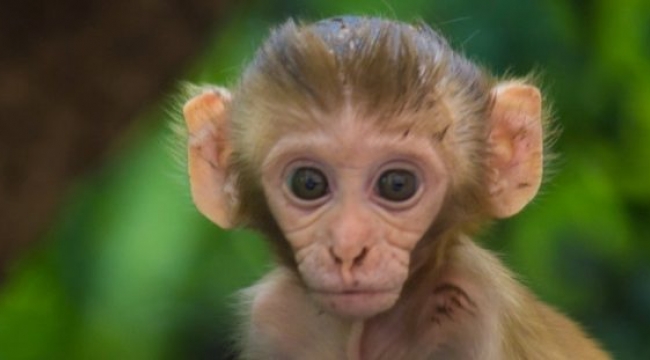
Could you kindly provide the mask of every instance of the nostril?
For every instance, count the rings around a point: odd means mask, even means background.
[[[368,248],[367,247],[363,247],[361,251],[353,260],[353,265],[357,266],[361,265],[361,264],[365,258],[368,252]]]
[[[341,251],[341,249],[334,246],[329,248],[330,257],[334,260],[335,264],[340,265],[344,264],[351,267],[360,266],[366,257],[369,250],[368,247],[364,247],[359,250],[348,249],[348,251]]]
[[[340,264],[342,263],[342,259],[336,254],[333,247],[330,247],[329,250],[330,254],[334,260],[336,264]]]

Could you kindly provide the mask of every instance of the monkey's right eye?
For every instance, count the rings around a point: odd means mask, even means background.
[[[305,200],[316,200],[328,194],[329,188],[326,176],[318,169],[310,167],[302,167],[297,169],[293,172],[288,180],[288,184],[291,191],[298,198]]]

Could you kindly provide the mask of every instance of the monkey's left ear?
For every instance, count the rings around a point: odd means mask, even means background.
[[[230,167],[232,148],[230,140],[230,109],[231,95],[225,88],[209,88],[187,101],[183,108],[183,113],[189,134],[188,139],[188,167],[193,201],[202,214],[222,228],[230,228],[233,224],[232,214],[238,200],[236,194]]]
[[[488,177],[488,187],[492,208],[492,215],[498,218],[503,218],[511,216],[519,212],[536,194],[541,184],[543,165],[542,107],[540,91],[535,87],[515,82],[511,82],[497,85],[492,91],[494,103],[490,118],[491,130],[489,137],[490,151],[488,163],[490,173]]]

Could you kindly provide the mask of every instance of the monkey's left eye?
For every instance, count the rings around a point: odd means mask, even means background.
[[[377,193],[383,198],[390,201],[397,202],[405,201],[414,196],[418,188],[418,182],[416,176],[410,171],[398,169],[394,169],[392,170],[387,170],[381,174],[377,182]]]
[[[289,187],[292,193],[299,198],[305,200],[316,200],[326,195],[329,190],[327,179],[325,175],[318,169],[310,167],[302,167],[297,169],[293,172],[288,180]]]

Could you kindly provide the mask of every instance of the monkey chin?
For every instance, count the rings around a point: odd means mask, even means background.
[[[317,303],[321,306],[323,310],[337,317],[353,320],[364,320],[387,310],[393,306],[399,297],[400,291],[352,291],[330,292],[312,292],[312,296]]]

